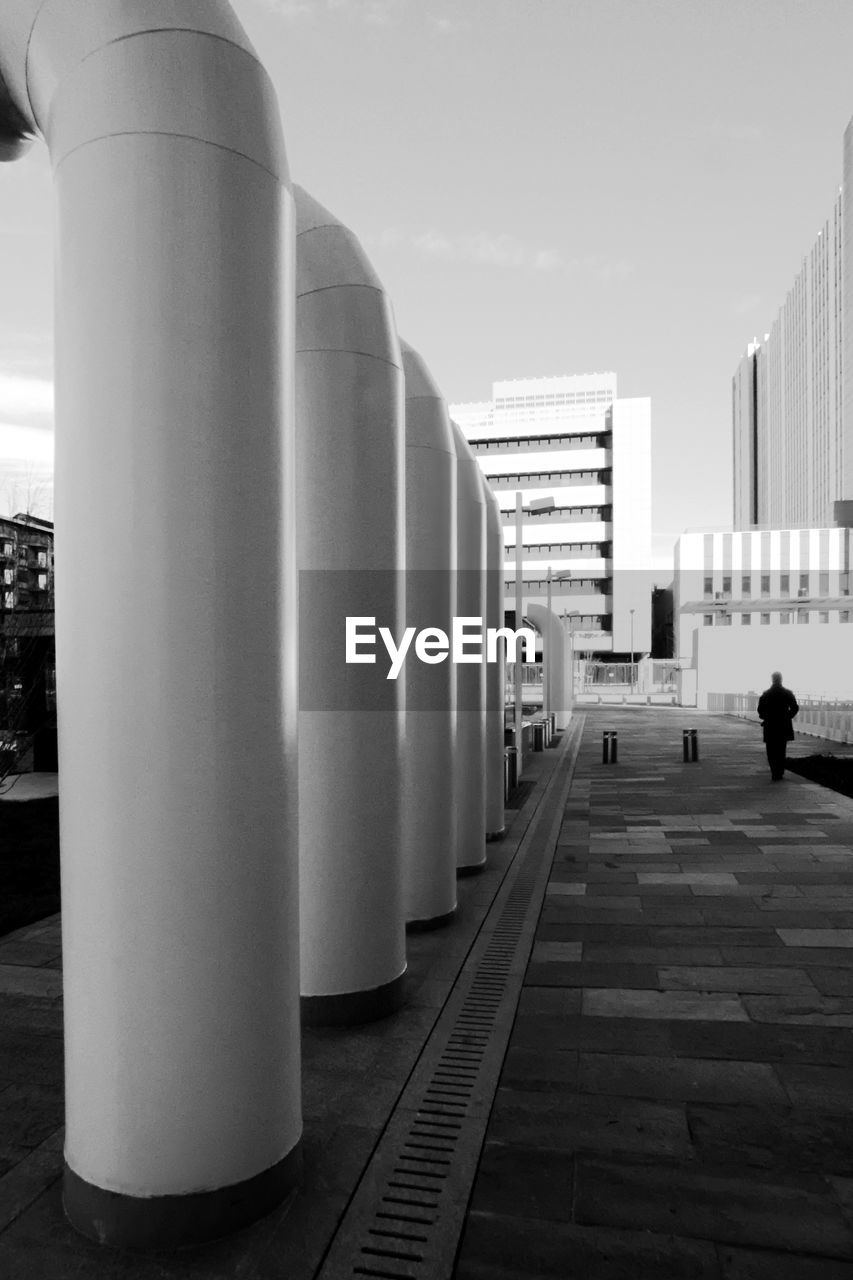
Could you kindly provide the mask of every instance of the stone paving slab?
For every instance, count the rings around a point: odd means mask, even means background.
[[[487,1136],[456,1273],[467,1280],[554,1277],[714,1276],[722,1280],[853,1280],[853,801],[792,776],[771,786],[762,744],[752,725],[691,712],[590,710],[521,1004]],[[680,730],[700,723],[700,762],[684,766],[680,758]],[[602,766],[599,736],[605,727],[619,730],[620,765]]]
[[[853,1258],[853,1236],[840,1207],[819,1175],[796,1175],[787,1183],[778,1176],[730,1175],[673,1164],[632,1163],[627,1156],[617,1161],[584,1156],[577,1161],[574,1206],[575,1221],[592,1225],[630,1226],[638,1230],[673,1231],[679,1235],[722,1243],[756,1245],[799,1253],[845,1259]]]
[[[203,1248],[156,1253],[105,1250],[76,1234],[63,1215],[60,1191],[63,1139],[61,949],[59,916],[27,927],[0,941],[0,1276],[15,1280],[212,1280],[313,1280],[355,1188],[447,997],[452,980],[464,965],[486,914],[543,793],[542,784],[556,768],[557,753],[544,753],[525,765],[532,787],[529,804],[513,814],[506,838],[490,846],[488,866],[479,876],[459,880],[457,916],[446,929],[408,935],[407,1003],[394,1016],[354,1029],[302,1029],[304,1179],[292,1199],[241,1233]],[[580,992],[572,993],[576,1012],[580,1007]]]

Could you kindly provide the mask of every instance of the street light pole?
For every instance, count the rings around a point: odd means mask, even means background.
[[[634,692],[635,677],[634,660],[634,615],[635,611],[632,607],[629,611],[630,615],[631,639],[631,692]]]
[[[547,609],[549,617],[549,629],[547,635],[543,635],[543,717],[547,719],[551,709],[551,675],[552,665],[550,619],[552,604],[552,568],[549,564],[547,571]]]
[[[522,625],[522,528],[523,506],[522,491],[517,491],[516,496],[515,519],[515,628],[517,632]],[[520,644],[516,641],[515,662],[515,731],[514,736],[517,753],[517,764],[520,777],[523,753],[522,745],[522,687],[523,683],[522,650]]]

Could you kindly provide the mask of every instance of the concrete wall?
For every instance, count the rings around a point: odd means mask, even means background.
[[[737,628],[700,628],[695,634],[698,707],[708,707],[708,693],[736,693],[759,692],[769,686],[771,671],[780,670],[786,685],[799,697],[853,699],[853,624],[835,625]]]

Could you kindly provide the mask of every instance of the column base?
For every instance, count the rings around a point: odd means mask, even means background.
[[[138,1197],[105,1189],[86,1181],[65,1164],[63,1179],[63,1207],[69,1222],[82,1234],[100,1244],[133,1249],[147,1250],[196,1245],[226,1236],[248,1225],[273,1210],[298,1186],[301,1177],[302,1153],[301,1141],[279,1162],[247,1180],[209,1191],[174,1195]]]
[[[506,827],[502,826],[499,830],[488,832],[487,830],[485,837],[487,843],[495,842],[501,840],[504,836],[506,832]]]
[[[469,864],[457,866],[456,871],[456,875],[457,879],[481,873],[485,868],[487,864],[487,858],[484,856],[481,862],[474,864]]]
[[[388,1016],[396,1011],[402,1006],[404,998],[405,969],[398,977],[387,983],[372,989],[327,995],[313,996],[301,995],[300,1002],[302,1025],[310,1027],[350,1026],[372,1021]]]
[[[451,911],[430,918],[409,920],[406,924],[406,929],[407,933],[415,933],[431,931],[443,927],[452,922],[455,917],[457,909],[456,904]]]

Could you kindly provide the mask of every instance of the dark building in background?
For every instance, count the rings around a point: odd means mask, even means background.
[[[652,639],[651,658],[656,659],[667,659],[674,656],[674,623],[673,606],[674,594],[672,586],[666,588],[656,587],[652,588]]]
[[[57,769],[56,728],[54,603],[54,530],[51,522],[20,513],[10,518],[0,518],[0,775],[30,769],[52,771]]]

